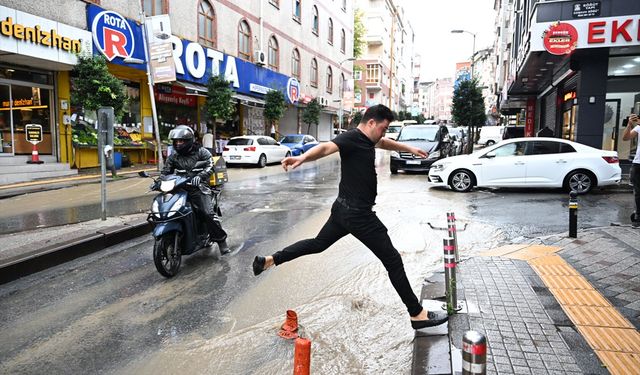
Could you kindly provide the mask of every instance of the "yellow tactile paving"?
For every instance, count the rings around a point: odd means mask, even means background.
[[[516,259],[526,260],[537,273],[553,294],[578,330],[597,354],[603,364],[612,375],[640,375],[640,334],[630,322],[623,316],[582,276],[570,265],[559,256],[555,254],[561,248],[537,245],[525,246],[509,245],[486,252],[480,255],[500,256]]]
[[[529,245],[523,244],[518,244],[514,245],[506,245],[484,252],[480,253],[481,256],[502,256],[509,253],[515,252],[522,249],[527,247]]]
[[[601,360],[606,366],[607,370],[612,374],[617,375],[636,375],[640,374],[640,354],[636,353],[631,353],[608,351],[596,351],[596,353]]]
[[[597,350],[612,351],[636,353],[640,353],[640,334],[637,330],[633,329],[602,327],[582,326],[578,326],[578,329],[593,349]]]
[[[551,289],[591,289],[592,287],[590,283],[582,276],[569,276],[547,275],[540,275],[541,278],[547,286]]]
[[[566,305],[570,306],[574,305],[583,306],[593,306],[610,307],[611,305],[600,293],[595,290],[583,289],[556,289],[550,288],[550,290],[561,305]]]

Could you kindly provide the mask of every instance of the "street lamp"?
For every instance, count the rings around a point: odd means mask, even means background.
[[[357,60],[353,57],[351,57],[344,60],[339,63],[339,70],[341,79],[340,80],[340,86],[339,111],[338,116],[339,114],[339,129],[342,129],[343,123],[343,95],[344,83],[342,77],[342,64],[348,61],[353,61]]]
[[[473,37],[473,49],[471,59],[471,77],[473,80],[474,68],[475,46],[476,34],[469,31],[463,30],[451,30],[451,33],[457,34],[462,33],[467,33],[472,35]]]

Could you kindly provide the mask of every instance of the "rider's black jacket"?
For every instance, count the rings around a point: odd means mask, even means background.
[[[174,151],[167,159],[166,164],[161,173],[165,175],[176,173],[176,170],[184,170],[188,173],[192,170],[198,161],[206,161],[207,165],[203,167],[203,171],[198,173],[202,181],[199,187],[202,192],[209,192],[209,180],[213,172],[213,161],[211,153],[204,148],[194,144],[191,151],[185,155],[181,155]]]

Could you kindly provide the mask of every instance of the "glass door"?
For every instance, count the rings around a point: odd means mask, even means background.
[[[605,106],[605,114],[603,131],[602,150],[617,151],[618,137],[618,131],[620,120],[620,111],[621,99],[607,99]]]
[[[0,156],[14,156],[14,145],[13,113],[13,103],[10,86],[5,84],[0,84]]]

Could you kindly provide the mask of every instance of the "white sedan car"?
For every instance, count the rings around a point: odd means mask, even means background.
[[[266,164],[279,162],[286,157],[291,156],[291,150],[287,147],[278,143],[274,138],[267,136],[240,136],[231,138],[224,148],[222,154],[224,161],[228,164],[254,164],[260,167],[266,166]]]
[[[506,140],[468,155],[462,155],[442,159],[433,164],[429,172],[429,181],[435,186],[448,186],[455,191],[467,192],[475,186],[496,187],[544,187],[555,188],[562,187],[568,190],[574,190],[580,194],[585,194],[596,186],[601,186],[618,184],[621,178],[621,172],[617,152],[601,150],[581,144],[558,138],[517,138]]]

